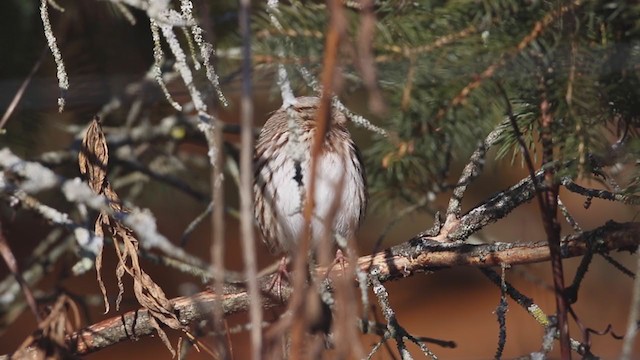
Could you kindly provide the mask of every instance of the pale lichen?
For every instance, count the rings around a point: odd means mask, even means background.
[[[207,78],[213,86],[217,94],[218,99],[223,106],[228,106],[228,102],[221,89],[219,81],[219,77],[214,68],[211,62],[211,56],[214,52],[214,47],[209,43],[205,41],[203,35],[204,31],[197,23],[192,13],[193,3],[189,0],[181,0],[181,7],[182,15],[186,21],[195,24],[190,27],[192,35],[197,47],[199,48],[203,66],[205,67],[205,73]],[[194,66],[197,71],[199,68],[199,63],[194,60]]]
[[[58,85],[61,91],[61,95],[58,99],[58,106],[59,112],[64,111],[66,90],[67,92],[69,88],[69,81],[61,53],[58,47],[56,38],[53,32],[48,13],[48,4],[60,12],[65,10],[52,0],[41,0],[40,9],[40,14],[43,25],[44,31],[48,46],[51,51],[55,61],[57,70],[56,73],[58,81]]]
[[[164,54],[160,40],[160,34],[159,27],[155,21],[152,18],[150,21],[150,26],[152,35],[152,39],[154,43],[153,51],[154,57],[153,71],[153,75],[160,87],[165,97],[172,107],[178,111],[181,111],[182,109],[181,105],[176,102],[172,97],[170,93],[167,88],[162,76],[162,71],[161,67],[164,59]]]

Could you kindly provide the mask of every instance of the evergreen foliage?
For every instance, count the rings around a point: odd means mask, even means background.
[[[550,105],[554,159],[570,166],[558,175],[577,177],[593,177],[601,167],[634,161],[638,157],[637,132],[640,109],[640,81],[638,77],[640,54],[640,5],[624,1],[529,1],[488,0],[484,1],[376,1],[374,11],[378,19],[373,48],[379,83],[389,111],[376,119],[391,135],[377,138],[365,154],[371,190],[374,195],[412,201],[428,192],[439,192],[451,187],[449,169],[456,160],[464,161],[475,145],[506,118],[508,110],[506,96],[533,155],[540,142],[541,120],[541,104],[546,100]],[[301,64],[317,74],[323,50],[323,39],[328,16],[324,3],[293,2],[280,4],[278,17],[285,30],[279,31],[270,22],[266,12],[258,10],[255,23],[257,56],[269,66],[279,62],[287,64],[290,74],[296,73],[294,64]],[[339,95],[344,98],[364,87],[355,62],[357,55],[355,50],[361,17],[358,3],[348,2],[346,8],[349,30],[342,49],[342,64],[347,82]],[[498,158],[511,155],[513,160],[519,153],[514,131],[504,131],[497,153]],[[618,190],[635,191],[638,173],[621,180]],[[286,56],[277,58],[277,47],[286,43]]]

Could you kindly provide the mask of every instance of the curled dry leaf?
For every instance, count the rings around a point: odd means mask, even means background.
[[[101,195],[107,182],[107,167],[109,156],[105,137],[101,127],[100,119],[96,116],[92,121],[82,141],[81,149],[78,156],[78,160],[81,174],[83,174],[92,190]]]
[[[66,340],[69,335],[74,333],[80,327],[80,315],[78,307],[73,300],[64,294],[59,296],[56,302],[50,309],[47,316],[38,324],[38,330],[24,341],[17,354],[28,347],[33,349],[27,353],[30,359],[63,359],[71,357],[66,344]]]
[[[136,272],[139,272],[140,268],[137,256],[138,246],[137,240],[130,229],[122,225],[116,221],[106,217],[104,221],[103,225],[109,233],[116,245],[115,249],[119,259],[116,269],[116,273],[119,291],[116,301],[116,310],[118,310],[124,293],[124,286],[122,279],[126,273],[127,273],[135,279],[136,275]],[[127,268],[128,259],[131,259],[132,269]],[[119,244],[123,244],[121,249]]]
[[[103,246],[101,246],[96,256],[95,263],[97,276],[97,280],[103,297],[103,301],[105,305],[105,314],[109,312],[110,304],[107,295],[106,287],[101,275],[101,271],[103,262]],[[102,219],[105,214],[102,211],[95,223],[94,227],[94,231],[97,236],[104,238],[104,233],[102,229]]]
[[[134,292],[140,304],[149,310],[153,316],[151,324],[156,330],[162,341],[171,352],[174,357],[176,354],[166,334],[157,323],[155,319],[159,320],[166,325],[174,329],[185,329],[177,318],[172,302],[168,300],[160,287],[152,280],[150,276],[140,269],[140,273],[134,277]]]
[[[96,234],[103,236],[108,233],[114,241],[114,247],[119,259],[116,269],[119,291],[116,301],[116,309],[118,309],[124,292],[124,286],[122,280],[125,274],[129,274],[134,280],[134,293],[139,303],[148,310],[152,316],[151,325],[156,329],[159,336],[163,342],[175,357],[175,351],[171,345],[166,334],[159,325],[158,321],[174,329],[181,330],[190,335],[177,318],[173,304],[168,300],[164,292],[140,266],[138,255],[138,241],[133,231],[109,215],[106,211],[102,211],[96,220],[95,227]],[[116,213],[127,213],[117,194],[110,185],[107,178],[108,148],[99,118],[95,117],[89,127],[82,142],[82,147],[78,159],[81,173],[85,176],[92,190],[108,199],[110,208]],[[97,278],[104,298],[106,311],[110,310],[106,292],[106,288],[100,274],[102,265],[102,252],[99,252],[96,261]]]

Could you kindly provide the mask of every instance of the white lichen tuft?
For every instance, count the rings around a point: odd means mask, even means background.
[[[156,220],[151,212],[147,209],[133,209],[130,213],[120,214],[123,218],[120,220],[135,232],[141,246],[146,249],[156,249],[163,253],[168,255],[173,258],[178,259],[184,262],[198,266],[206,266],[197,258],[189,254],[181,248],[175,245],[167,238],[158,232],[157,227]]]
[[[295,96],[292,90],[290,82],[288,76],[287,72],[283,64],[278,64],[278,77],[277,82],[279,86],[281,91],[281,95],[283,102],[283,107],[288,108],[295,104]]]
[[[308,69],[300,64],[299,63],[296,67],[298,71],[309,87],[316,93],[321,93],[322,89],[319,83],[311,73]]]
[[[82,258],[72,267],[72,272],[76,275],[80,275],[92,269],[94,264],[94,259],[101,253],[103,246],[104,238],[100,236],[96,236],[94,232],[82,227],[76,227],[73,232],[76,241],[82,251],[81,254]]]
[[[186,61],[187,58],[185,53],[181,47],[171,25],[159,24],[158,25],[176,60],[174,67],[179,73],[189,92],[195,108],[199,113],[206,113],[207,109],[200,92],[196,87],[193,81],[193,75]]]
[[[279,62],[278,67],[278,75],[277,82],[280,88],[283,102],[283,108],[287,109],[295,103],[295,97],[293,93],[287,71],[283,64]],[[275,15],[279,13],[278,6],[278,0],[269,0],[267,10],[269,14],[270,20],[273,26],[280,31],[284,29]],[[284,56],[284,50],[282,45],[279,45],[276,51],[278,56],[280,57]]]
[[[192,13],[193,5],[190,0],[181,0],[181,12],[186,21],[195,24],[190,27],[195,42],[200,51],[200,55],[204,66],[206,76],[213,86],[218,96],[218,99],[223,106],[228,106],[228,102],[221,89],[218,76],[211,62],[211,55],[213,54],[214,50],[213,46],[204,40],[202,27],[198,26]],[[197,71],[199,66],[194,66]],[[200,65],[196,61],[195,64]]]
[[[181,14],[170,7],[170,0],[151,0],[147,9],[146,9],[148,17],[155,21],[160,25],[165,25],[173,27],[179,27],[195,25],[193,23],[185,20]]]
[[[210,160],[210,163],[214,169],[217,165],[217,159],[219,147],[215,140],[214,135],[212,121],[206,122],[200,121],[197,126],[200,131],[205,135],[208,145],[208,150],[207,154]]]
[[[10,186],[4,174],[4,172],[0,172],[0,192],[6,192]]]
[[[159,27],[155,21],[151,18],[150,24],[152,35],[152,39],[154,43],[153,52],[154,55],[153,74],[167,100],[172,106],[175,110],[179,111],[183,110],[182,109],[181,105],[176,102],[172,97],[167,88],[162,76],[162,72],[161,68],[164,57],[164,52],[163,52],[160,40]]]
[[[61,190],[67,200],[73,203],[77,203],[84,204],[95,210],[101,210],[107,208],[107,202],[104,197],[95,193],[87,184],[79,178],[74,178],[74,179],[66,181],[62,184]]]
[[[54,57],[57,69],[57,74],[58,84],[61,91],[61,95],[58,99],[58,104],[59,112],[64,111],[65,101],[64,97],[69,87],[69,82],[62,56],[57,44],[57,41],[53,32],[50,21],[48,11],[48,4],[60,11],[64,11],[64,9],[51,0],[41,0],[40,9],[40,14],[43,25],[45,35],[49,47]]]
[[[35,210],[44,218],[56,225],[61,225],[66,227],[70,227],[74,226],[74,225],[68,214],[60,211],[56,209],[43,204],[39,204]]]
[[[387,131],[384,129],[373,124],[367,119],[350,111],[335,95],[332,100],[332,103],[335,108],[344,113],[346,117],[356,125],[383,136],[387,137]],[[320,85],[313,75],[302,65],[297,66],[298,71],[307,84],[317,93],[321,93],[322,89]]]
[[[139,238],[140,243],[143,247],[148,249],[161,246],[161,243],[170,241],[162,235],[158,233],[156,221],[150,211],[146,209],[141,210],[135,209],[130,213],[126,214],[123,219],[123,223],[135,231]]]
[[[194,24],[197,22],[193,16],[193,5],[190,0],[180,0],[180,12],[182,13],[182,17],[187,21],[193,22]],[[191,51],[196,52],[192,47],[193,45],[189,36],[185,30],[185,35],[189,41],[189,47]],[[194,60],[193,66],[196,70],[200,70],[200,63],[196,60],[194,55]],[[198,25],[194,25],[190,28],[196,27],[200,28]],[[195,40],[195,35],[194,38]]]
[[[201,69],[202,66],[199,61],[196,54],[196,50],[194,44],[194,43],[189,32],[187,28],[181,28],[182,31],[185,38],[186,39],[194,69],[197,71]]]
[[[360,115],[356,114],[351,111],[335,96],[332,101],[334,107],[343,113],[352,122],[358,126],[362,127],[370,131],[386,137],[388,132],[384,129],[373,124],[367,119]]]
[[[275,28],[279,31],[283,31],[283,28],[281,24],[275,15],[279,13],[278,7],[279,1],[277,0],[268,0],[267,6],[267,12],[269,13],[270,21]]]
[[[286,150],[293,160],[297,162],[303,162],[307,150],[300,141],[302,134],[302,130],[296,120],[297,115],[293,107],[296,103],[296,99],[292,90],[288,74],[284,65],[280,63],[278,66],[278,75],[277,82],[280,88],[283,103],[282,108],[286,110],[287,116],[287,123],[290,136],[286,146]],[[283,28],[276,16],[279,12],[278,5],[278,0],[269,0],[267,9],[272,25],[281,32]],[[276,51],[281,58],[284,54],[284,48],[280,43]],[[301,186],[300,190],[302,195],[303,190]]]
[[[7,147],[0,151],[0,167],[14,174],[18,175],[19,188],[25,192],[31,194],[55,187],[59,184],[59,177],[51,170],[38,163],[32,162],[27,162],[14,155]]]

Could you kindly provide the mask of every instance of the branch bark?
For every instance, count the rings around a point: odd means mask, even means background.
[[[374,266],[379,272],[378,279],[383,282],[411,276],[417,273],[430,272],[457,266],[488,267],[504,264],[515,265],[548,261],[550,257],[547,241],[532,243],[501,243],[474,245],[465,243],[443,244],[425,237],[419,236],[401,244],[377,253],[359,258],[357,264],[365,273]],[[128,312],[89,326],[75,333],[68,338],[68,346],[76,355],[84,355],[123,341],[153,334],[154,329],[149,322],[149,315],[144,309]],[[594,230],[565,237],[561,243],[561,253],[564,259],[584,255],[592,245],[596,252],[604,253],[614,250],[622,250],[635,251],[640,243],[640,222],[620,223],[610,222]],[[186,325],[197,321],[210,319],[216,295],[212,291],[208,290],[189,297],[179,297],[172,300],[180,322]],[[226,286],[222,301],[225,315],[247,311],[249,306],[249,297],[244,288],[237,286]],[[291,294],[291,289],[283,286],[280,299],[275,293],[277,289],[269,289],[273,274],[258,280],[263,293],[262,302],[263,309],[283,305]],[[0,359],[20,358],[36,351],[32,346],[10,355],[0,357]],[[343,272],[336,268],[329,274],[331,278],[342,276]],[[327,269],[317,268],[319,274],[324,275]]]

